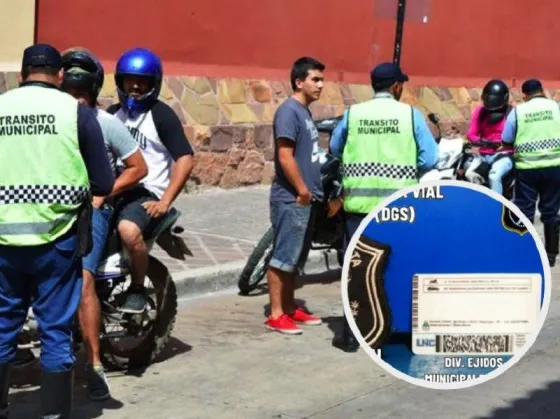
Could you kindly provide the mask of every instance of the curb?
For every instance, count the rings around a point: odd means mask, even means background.
[[[206,295],[218,292],[237,288],[239,277],[247,261],[245,259],[213,266],[195,269],[171,274],[176,286],[178,297],[189,297]],[[337,260],[336,252],[333,250],[312,250],[304,267],[304,274],[307,275],[340,270]],[[266,284],[266,278],[260,282]]]

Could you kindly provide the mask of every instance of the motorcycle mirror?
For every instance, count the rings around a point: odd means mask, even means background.
[[[437,125],[439,122],[439,118],[433,113],[429,113],[428,116],[428,118],[432,123]]]

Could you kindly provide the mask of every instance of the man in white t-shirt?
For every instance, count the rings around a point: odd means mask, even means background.
[[[125,192],[119,197],[116,208],[117,216],[117,228],[122,241],[130,256],[131,285],[127,291],[127,297],[120,309],[127,313],[142,313],[147,302],[144,282],[148,267],[148,251],[145,241],[164,218],[176,198],[183,189],[193,168],[193,150],[186,137],[182,123],[171,107],[158,100],[162,82],[163,74],[161,61],[157,55],[147,49],[135,48],[124,53],[118,60],[115,75],[119,103],[111,106],[106,110],[121,120],[127,127],[140,147],[148,166],[148,174],[136,188]]]

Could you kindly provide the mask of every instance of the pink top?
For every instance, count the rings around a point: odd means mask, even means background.
[[[507,116],[505,117],[499,122],[495,124],[490,124],[485,120],[479,122],[480,113],[483,108],[483,105],[478,105],[472,115],[470,124],[467,135],[467,139],[472,142],[482,139],[486,141],[501,143],[502,141],[502,133],[506,120]],[[480,154],[494,154],[495,150],[488,147],[480,147]]]

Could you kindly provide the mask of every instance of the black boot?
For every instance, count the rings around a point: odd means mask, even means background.
[[[559,253],[560,237],[560,227],[558,223],[548,223],[544,224],[545,248],[548,258],[551,267],[555,266],[556,258]]]
[[[9,364],[0,364],[0,419],[8,419],[8,396],[10,384],[10,379],[12,366]]]
[[[41,419],[70,419],[72,410],[73,396],[74,370],[62,372],[53,372],[41,371]]]
[[[356,352],[359,347],[359,342],[355,338],[352,331],[349,326],[345,316],[344,315],[343,330],[342,335],[336,336],[335,337],[332,342],[332,345],[346,352]]]

